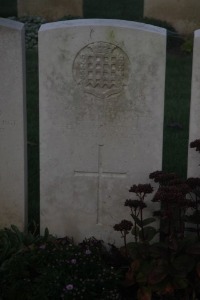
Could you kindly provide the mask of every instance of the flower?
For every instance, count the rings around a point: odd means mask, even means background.
[[[174,186],[163,186],[159,188],[154,197],[152,200],[152,202],[157,202],[161,201],[166,202],[176,202],[176,203],[181,201],[185,199],[183,194],[178,187]]]
[[[73,290],[74,288],[73,284],[69,284],[65,286],[65,289],[68,290]]]
[[[90,255],[91,253],[92,252],[88,249],[86,249],[85,253],[86,255]]]
[[[145,203],[143,201],[139,200],[134,200],[128,199],[126,200],[124,205],[129,207],[132,208],[136,209],[138,208],[142,209],[146,207],[147,207]]]
[[[150,179],[154,179],[158,177],[159,175],[163,174],[163,171],[156,171],[151,173],[150,173],[149,177]]]
[[[114,228],[115,231],[128,231],[126,232],[130,231],[133,225],[134,224],[130,221],[126,220],[122,220],[119,224],[115,224],[113,228]]]
[[[43,244],[39,246],[39,249],[45,249],[47,247],[45,246],[47,245]]]
[[[145,193],[143,194],[148,194],[153,192],[153,189],[151,185],[149,184],[140,184],[138,185],[134,185],[130,188],[129,192],[132,192],[138,194]]]
[[[162,171],[156,171],[152,173],[149,176],[150,179],[154,179],[154,181],[159,183],[162,184],[167,182],[171,180],[177,179],[177,175],[174,173],[169,173]]]
[[[200,178],[191,178],[193,177],[189,178],[186,180],[186,182],[191,188],[192,189],[197,189],[195,188],[200,187]]]
[[[76,264],[76,259],[71,259],[71,263],[74,264]]]
[[[200,139],[198,139],[190,143],[190,148],[196,148],[196,151],[200,152]]]

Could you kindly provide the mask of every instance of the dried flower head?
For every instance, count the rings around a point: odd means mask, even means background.
[[[154,202],[169,202],[176,203],[181,201],[185,199],[185,198],[182,192],[175,186],[164,186],[160,187],[154,196],[152,200]]]
[[[153,192],[153,187],[149,184],[141,184],[137,185],[133,185],[130,189],[129,192],[132,192],[138,194],[149,194]]]
[[[198,139],[190,143],[190,148],[196,148],[196,151],[200,152],[200,139]]]
[[[193,177],[189,178],[186,180],[186,182],[190,187],[192,189],[197,189],[195,188],[200,187],[200,178],[191,178]]]
[[[143,201],[139,200],[136,200],[128,199],[126,200],[124,205],[129,207],[132,208],[136,209],[138,208],[142,209],[146,207],[147,207],[145,203]]]
[[[172,180],[177,179],[177,175],[174,173],[169,173],[162,171],[156,171],[152,173],[149,176],[150,179],[154,179],[154,181],[159,183],[162,184],[168,183],[168,182]]]
[[[150,173],[149,177],[150,179],[154,179],[158,177],[159,175],[163,174],[163,171],[155,171],[151,173]]]
[[[130,231],[133,225],[134,224],[130,221],[126,220],[122,220],[119,224],[115,224],[113,228],[114,228],[115,231],[119,231],[123,232],[121,231],[126,231],[126,232]]]

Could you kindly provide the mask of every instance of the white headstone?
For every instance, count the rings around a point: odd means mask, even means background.
[[[199,55],[200,47],[200,30],[196,30],[194,36],[193,61],[192,82],[191,100],[190,109],[190,115],[189,138],[188,161],[188,177],[199,177],[200,175],[200,166],[199,168],[200,160],[200,153],[196,152],[194,148],[190,148],[190,143],[197,139],[200,139],[200,59]]]
[[[166,44],[166,33],[164,29],[132,22],[116,20],[77,20],[43,25],[39,32],[40,116],[40,152],[41,174],[40,180],[41,196],[41,229],[48,227],[51,232],[58,235],[69,235],[78,240],[93,236],[103,239],[108,242],[114,242],[120,239],[120,234],[113,231],[113,226],[126,217],[131,219],[128,209],[123,206],[126,199],[132,197],[128,192],[130,185],[149,182],[148,176],[151,171],[162,169],[162,154],[165,66]]]
[[[26,204],[26,179],[27,175],[26,168],[26,143],[25,120],[25,64],[24,41],[24,26],[22,23],[0,18],[0,228],[13,224],[17,225],[20,229],[24,229],[26,218],[25,206]]]

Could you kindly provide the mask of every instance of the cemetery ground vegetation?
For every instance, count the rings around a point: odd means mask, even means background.
[[[36,300],[40,299],[53,300],[76,300],[80,299],[91,300],[95,299],[100,300],[106,299],[115,300],[195,300],[200,299],[200,178],[194,178],[182,179],[173,172],[155,171],[149,175],[150,181],[154,181],[157,185],[151,183],[132,185],[129,191],[133,196],[125,200],[124,204],[130,212],[130,219],[121,221],[113,226],[113,230],[117,231],[121,235],[123,247],[118,248],[114,245],[105,245],[103,241],[97,240],[92,237],[76,245],[71,237],[57,238],[49,234],[47,228],[42,236],[37,234],[37,227],[33,232],[23,233],[14,226],[0,230],[0,300]],[[145,211],[148,207],[146,200],[150,201],[150,196],[153,203],[159,203],[159,209],[155,210],[152,216],[147,217]],[[191,142],[190,146],[200,153],[200,139]],[[126,237],[131,234],[134,241],[128,243]],[[154,226],[156,221],[158,226]]]
[[[179,178],[176,174],[162,171],[156,171],[148,175],[150,179],[159,185],[155,191],[150,183],[146,184],[131,185],[129,192],[134,196],[124,202],[124,204],[130,211],[131,220],[123,220],[119,223],[114,225],[114,230],[119,232],[124,242],[124,246],[121,249],[121,254],[129,260],[129,266],[124,278],[124,286],[129,288],[130,295],[130,299],[147,300],[156,299],[187,300],[200,299],[200,178],[189,178],[185,180]],[[154,211],[152,217],[145,217],[145,211],[147,207],[147,198],[149,204],[151,194],[151,202],[159,203],[159,210]],[[195,149],[200,153],[200,139],[191,142],[190,147]],[[133,242],[127,243],[127,237],[131,233],[133,237]],[[157,230],[154,224],[157,219],[160,222]]]
[[[35,235],[31,233],[25,234],[20,231],[14,226],[8,229],[0,230],[0,299],[5,300],[66,300],[77,300],[81,299],[89,300],[120,299],[120,284],[121,275],[110,252],[105,247],[102,241],[99,241],[93,238],[84,241],[78,245],[74,243],[72,239],[66,237],[58,239],[50,235],[46,229],[44,236]]]

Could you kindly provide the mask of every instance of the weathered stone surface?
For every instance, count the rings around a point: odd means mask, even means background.
[[[190,116],[189,137],[189,144],[193,141],[197,139],[200,139],[200,59],[199,55],[200,47],[200,30],[197,30],[196,32],[195,30],[194,41],[193,57],[192,84],[191,98],[190,111]],[[195,151],[195,149],[189,147],[188,152],[188,177],[199,177],[200,175],[200,170],[199,166],[200,162],[200,153]]]
[[[200,0],[166,0],[144,0],[144,16],[150,18],[154,18],[160,20],[165,21],[171,24],[179,33],[184,34],[194,34],[192,32],[200,27]]]
[[[148,176],[150,172],[162,168],[162,150],[163,128],[166,34],[164,29],[132,22],[115,20],[78,20],[43,25],[39,31],[40,99],[40,154],[41,174],[40,178],[41,194],[41,227],[42,233],[46,225],[52,233],[59,235],[72,235],[77,240],[92,236],[103,239],[108,242],[119,242],[121,234],[113,232],[113,225],[125,218],[131,219],[128,209],[124,207],[124,201],[132,196],[128,191],[131,185],[149,182]]]
[[[56,20],[65,16],[71,15],[72,16],[82,16],[83,14],[83,5],[82,0],[33,0],[35,1],[29,0],[18,0],[18,15],[19,17],[24,16],[39,16],[44,18],[47,20],[51,21]]]
[[[24,36],[24,26],[22,23],[0,18],[0,141],[0,160],[1,158],[0,167],[0,228],[13,224],[17,225],[20,229],[24,228],[26,216],[25,210],[26,200],[26,179],[27,175],[26,168],[26,151],[25,108],[25,69]]]

